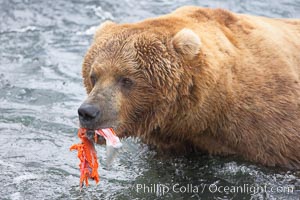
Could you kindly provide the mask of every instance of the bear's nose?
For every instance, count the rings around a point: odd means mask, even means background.
[[[90,122],[99,117],[100,115],[100,109],[96,106],[92,104],[84,103],[79,107],[78,111],[79,119],[82,122]]]

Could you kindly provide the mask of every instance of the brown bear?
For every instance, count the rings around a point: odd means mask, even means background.
[[[162,151],[186,151],[193,150],[202,151],[215,155],[237,155],[247,160],[270,166],[280,166],[295,169],[300,169],[300,85],[299,81],[300,71],[300,20],[288,19],[273,19],[234,13],[221,9],[213,9],[189,6],[178,9],[170,14],[130,24],[118,24],[109,21],[102,24],[96,31],[93,42],[84,59],[82,72],[88,97],[78,110],[81,126],[91,130],[110,127],[114,128],[118,136],[123,137],[131,136],[140,138],[144,142]]]

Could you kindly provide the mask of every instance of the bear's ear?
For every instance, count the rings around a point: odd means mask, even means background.
[[[189,60],[192,60],[199,52],[200,51],[201,43],[199,36],[191,30],[186,28],[184,28],[176,34],[172,40],[173,45],[176,51],[177,52],[183,55],[183,57]]]
[[[107,28],[112,27],[117,24],[109,20],[106,21],[102,23],[102,24],[97,27],[94,37],[95,39],[100,36],[102,31]]]

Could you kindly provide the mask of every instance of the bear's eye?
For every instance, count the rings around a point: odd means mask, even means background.
[[[90,78],[92,86],[94,87],[97,81],[97,78],[95,74],[91,74]]]
[[[129,78],[125,77],[120,77],[118,81],[121,86],[128,89],[133,85],[133,81]]]

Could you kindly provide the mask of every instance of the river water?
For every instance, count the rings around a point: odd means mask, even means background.
[[[236,12],[253,14],[271,17],[300,18],[300,0],[255,0],[251,1],[235,0],[186,1],[174,0],[137,1],[131,0],[118,1],[104,0],[43,1],[39,0],[0,0],[0,135],[0,179],[3,184],[0,190],[0,199],[148,199],[300,199],[300,173],[259,166],[232,158],[222,158],[199,155],[159,157],[136,139],[123,140],[124,146],[111,164],[107,162],[105,146],[96,146],[100,162],[99,172],[101,179],[98,185],[91,183],[89,187],[80,191],[77,152],[70,152],[69,147],[78,141],[76,131],[78,126],[77,109],[86,96],[81,77],[81,65],[83,57],[92,40],[92,34],[96,26],[108,19],[118,22],[132,22],[167,13],[182,5],[195,5],[226,8]],[[225,186],[232,190],[242,186],[244,191],[225,191]]]

